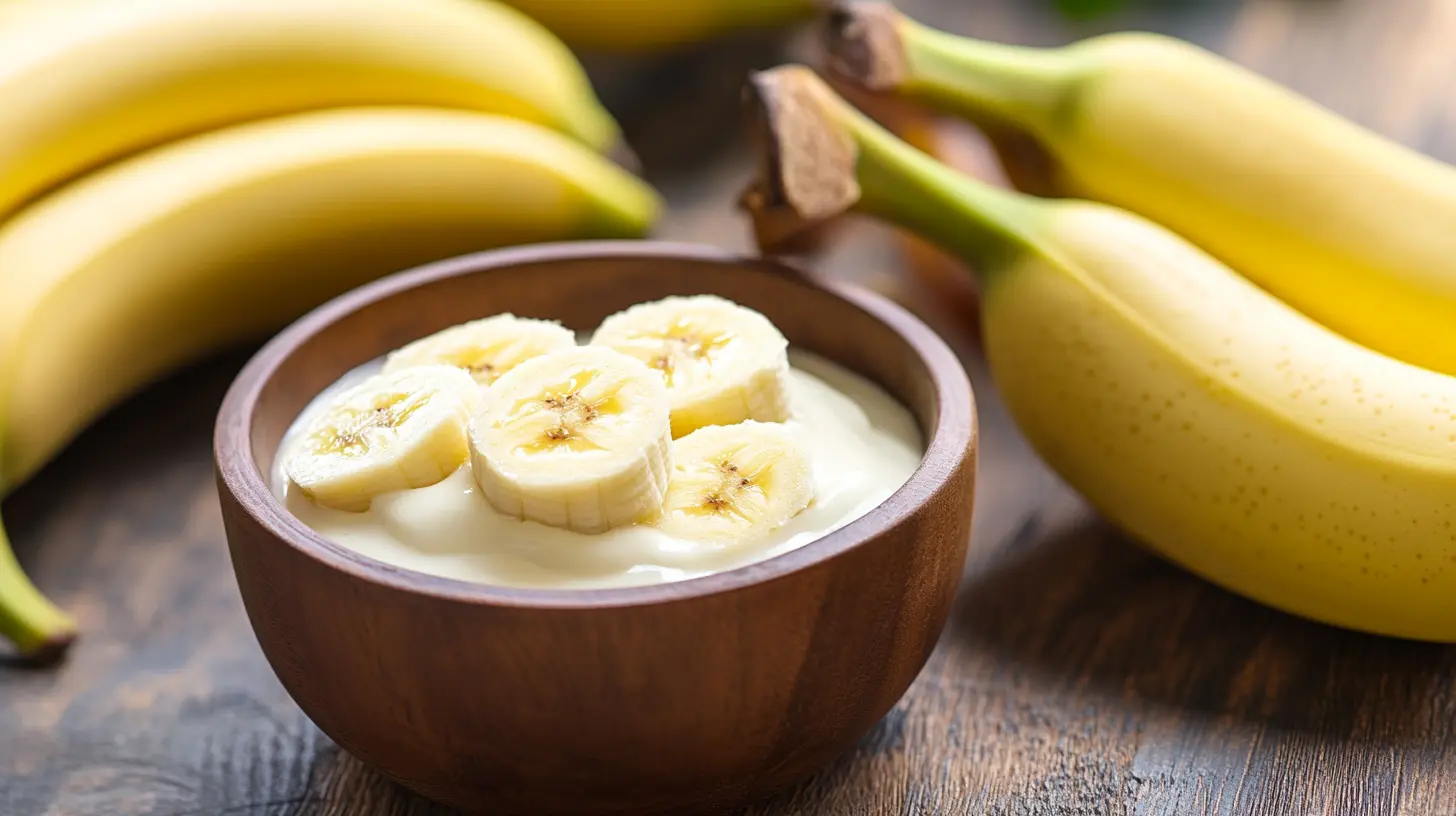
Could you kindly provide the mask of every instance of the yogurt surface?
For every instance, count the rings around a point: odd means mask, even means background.
[[[923,438],[911,413],[876,385],[838,365],[808,353],[791,349],[790,395],[793,417],[786,423],[813,463],[815,498],[808,508],[767,538],[740,546],[722,548],[672,537],[647,524],[635,524],[592,536],[501,515],[479,494],[468,463],[436,485],[376,496],[368,512],[354,513],[317,506],[289,481],[283,466],[311,419],[331,396],[379,371],[379,362],[359,367],[322,393],[298,416],[283,441],[271,475],[272,489],[298,519],[325,538],[375,560],[423,573],[491,585],[533,588],[595,588],[645,585],[687,579],[740,567],[795,549],[859,518],[888,498],[908,480],[923,456]]]

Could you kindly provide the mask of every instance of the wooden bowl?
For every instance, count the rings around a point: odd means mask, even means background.
[[[244,368],[225,399],[217,423],[215,454],[226,534],[241,595],[262,650],[288,692],[325,733],[368,765],[429,798],[472,812],[525,815],[712,812],[743,804],[800,780],[852,746],[897,702],[927,660],[947,618],[967,555],[978,430],[970,384],[951,350],[919,320],[882,298],[853,286],[811,282],[786,267],[695,246],[642,242],[608,242],[526,247],[449,260],[378,281],[324,305],[277,336]],[[603,590],[528,590],[486,586],[426,575],[377,562],[321,538],[288,513],[264,482],[281,436],[310,399],[348,370],[408,341],[457,323],[498,312],[555,318],[580,331],[634,303],[694,292],[719,294],[765,313],[792,342],[870,376],[913,410],[929,443],[921,465],[906,485],[870,514],[799,549],[744,568],[666,585]]]

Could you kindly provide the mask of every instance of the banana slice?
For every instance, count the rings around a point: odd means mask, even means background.
[[[583,533],[599,533],[652,515],[662,504],[671,457],[668,393],[662,378],[641,362],[605,347],[578,347],[535,358],[512,369],[483,394],[484,405],[469,426],[474,476],[485,498],[501,513]]]
[[[557,322],[516,317],[510,314],[501,314],[451,327],[409,344],[391,353],[386,360],[383,372],[387,373],[418,365],[445,364],[463,368],[482,386],[489,386],[502,375],[526,360],[551,352],[573,347],[577,344],[574,333]]]
[[[677,538],[726,547],[764,538],[809,506],[815,496],[811,461],[784,425],[748,421],[736,425],[705,427],[673,442],[673,468],[661,514],[656,523],[663,531]]]
[[[716,296],[673,297],[635,306],[606,319],[594,334],[591,344],[609,347],[633,356],[662,372],[671,398],[671,423],[674,437],[681,437],[705,426],[730,425],[746,420],[781,422],[789,418],[787,341],[766,316]]]
[[[469,455],[467,423],[479,404],[480,389],[467,373],[453,366],[435,365],[376,375],[336,396],[309,425],[302,440],[284,467],[290,479],[317,504],[342,510],[361,512],[368,509],[374,496],[382,493],[436,484],[459,468]]]

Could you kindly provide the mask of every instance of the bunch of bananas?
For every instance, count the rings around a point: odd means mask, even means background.
[[[764,173],[744,200],[780,232],[853,209],[902,225],[970,262],[981,282],[986,353],[1010,412],[1040,455],[1103,514],[1157,552],[1220,585],[1292,613],[1359,630],[1431,641],[1456,642],[1456,232],[1456,170],[1370,133],[1271,83],[1190,45],[1150,34],[1116,34],[1057,49],[1026,49],[959,38],[917,25],[882,3],[839,6],[829,18],[830,69],[848,82],[902,96],[1000,130],[1034,136],[1053,160],[1047,191],[1079,198],[1042,198],[997,188],[956,173],[880,128],[800,65],[757,74],[751,84],[764,134]]]
[[[533,241],[641,236],[651,228],[661,206],[654,190],[603,156],[619,144],[618,126],[600,104],[575,56],[552,33],[522,13],[490,0],[242,0],[26,0],[0,8],[0,413],[0,495],[21,484],[104,409],[170,369],[225,345],[259,337],[335,294],[385,273],[464,252]],[[0,631],[25,655],[57,654],[74,637],[74,623],[26,580],[0,531]]]

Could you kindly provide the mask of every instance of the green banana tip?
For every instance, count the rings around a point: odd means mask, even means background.
[[[836,77],[871,91],[890,91],[902,84],[908,72],[906,52],[899,28],[902,18],[891,4],[877,0],[833,0],[824,16],[821,39],[825,53],[827,70]]]
[[[0,525],[0,636],[14,644],[14,652],[3,658],[4,662],[21,666],[47,666],[60,662],[77,636],[77,626],[75,620],[43,594],[24,572],[10,547],[3,525]]]
[[[804,66],[788,65],[751,74],[744,92],[758,164],[757,176],[740,198],[738,206],[749,214],[760,250],[773,253],[795,253],[812,234],[816,225],[850,209],[858,200],[860,191],[856,178],[857,147],[852,132],[834,117],[831,104],[837,98],[818,76]]]
[[[23,586],[8,586],[8,590],[19,597],[6,598],[10,607],[0,611],[0,628],[13,645],[15,651],[5,661],[17,666],[32,667],[46,667],[60,663],[77,637],[77,626],[73,619],[27,584]]]

